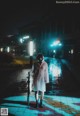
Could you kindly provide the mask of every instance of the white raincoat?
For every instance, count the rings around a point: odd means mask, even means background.
[[[46,83],[49,83],[49,79],[48,70],[48,66],[46,62],[44,60],[41,64],[41,65],[37,63],[33,65],[33,69],[32,67],[33,73],[33,83],[34,91],[38,91],[45,92],[46,90]]]

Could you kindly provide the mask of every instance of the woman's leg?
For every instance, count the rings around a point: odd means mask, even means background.
[[[41,92],[40,104],[40,107],[43,107],[43,102],[42,104],[44,96],[44,92]]]
[[[38,91],[36,91],[35,94],[35,99],[38,100]]]
[[[35,93],[36,105],[36,109],[38,106],[38,93],[40,92],[36,91]]]
[[[41,99],[45,98],[44,97],[44,92],[41,92]]]

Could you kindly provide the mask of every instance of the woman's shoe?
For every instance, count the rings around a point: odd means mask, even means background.
[[[44,101],[40,100],[40,108],[43,108],[43,104],[41,103]]]
[[[36,108],[38,108],[38,100],[36,100]]]

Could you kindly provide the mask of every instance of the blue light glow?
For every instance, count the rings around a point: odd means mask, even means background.
[[[55,41],[49,46],[53,47],[62,46],[62,43],[58,40],[56,41]]]
[[[23,40],[24,39],[20,38],[20,43],[23,43]]]
[[[49,68],[49,74],[51,75],[50,78],[52,78],[53,81],[59,78],[60,76],[61,78],[62,72],[61,65],[54,57],[50,63]]]
[[[52,46],[56,46],[61,42],[58,40],[56,41],[55,41],[50,45]]]
[[[56,95],[52,96],[46,95],[45,94],[43,103],[45,107],[45,108],[42,109],[38,108],[37,109],[31,106],[28,107],[26,103],[27,98],[26,95],[24,96],[18,96],[8,97],[2,100],[4,100],[4,103],[1,104],[0,107],[4,107],[3,108],[7,107],[10,114],[17,116],[33,116],[44,115],[48,116],[52,115],[56,116],[60,115],[58,116],[71,116],[75,115],[76,116],[80,116],[80,105],[76,105],[79,104],[80,104],[80,98],[61,96],[54,96]],[[35,103],[35,99],[34,95],[31,95],[30,98],[30,103],[36,104]]]
[[[28,39],[30,37],[28,36],[24,36],[23,39]]]
[[[51,64],[50,67],[50,71],[52,74],[52,75],[56,77],[56,76],[59,77],[61,73],[61,69],[57,66],[53,64]]]
[[[56,53],[56,50],[53,50],[54,53]]]
[[[59,46],[62,46],[61,42],[60,44],[59,42]]]

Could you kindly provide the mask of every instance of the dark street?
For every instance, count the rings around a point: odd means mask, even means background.
[[[76,76],[78,75],[74,75],[74,73],[77,74],[75,69],[75,72],[71,72],[73,71],[69,69],[71,68],[73,69],[74,67],[67,66],[69,65],[68,62],[64,60],[62,59],[50,58],[46,57],[45,60],[48,64],[49,76],[50,83],[47,86],[47,90],[46,94],[51,95],[56,95],[56,94],[58,95],[62,94],[62,96],[65,92],[65,95],[68,91],[71,95],[71,93],[74,93],[75,96],[77,91],[78,93],[79,91],[80,83],[80,79]],[[0,73],[2,78],[0,78],[1,79],[0,82],[0,88],[2,92],[1,94],[3,94],[3,91],[6,91],[7,93],[7,89],[10,90],[9,88],[13,87],[11,88],[13,89],[20,89],[17,87],[19,87],[21,82],[23,81],[27,82],[28,71],[29,72],[31,72],[31,69],[22,69],[24,68],[20,69],[16,68],[17,69],[12,69],[6,68],[5,70],[5,68],[2,70],[0,70],[1,71]],[[23,93],[25,89],[26,88],[24,88]],[[32,77],[33,76],[29,77],[32,78]],[[67,64],[65,63],[66,62],[67,62]],[[6,94],[5,92],[4,95]],[[8,93],[10,93],[9,91]]]
[[[10,114],[14,114],[12,111],[16,110],[15,111],[15,116],[20,115],[21,115],[23,111],[23,110],[25,111],[23,114],[24,116],[26,115],[26,111],[25,108],[28,108],[29,106],[28,113],[31,114],[30,111],[31,109],[36,111],[37,111],[37,114],[35,114],[35,112],[33,112],[34,114],[34,116],[40,113],[45,114],[47,114],[46,110],[50,111],[52,113],[53,111],[55,115],[53,116],[59,116],[57,115],[64,116],[68,116],[66,115],[72,116],[72,114],[78,114],[80,113],[78,109],[76,112],[76,108],[72,105],[73,106],[69,106],[72,102],[66,101],[66,99],[68,100],[69,99],[75,102],[73,102],[75,104],[80,104],[80,98],[79,100],[80,94],[79,88],[80,86],[80,81],[77,76],[76,78],[73,71],[72,73],[69,69],[74,67],[68,67],[65,62],[69,63],[63,59],[50,58],[46,57],[45,56],[45,60],[48,64],[49,74],[49,78],[50,82],[51,83],[47,84],[47,91],[45,92],[44,103],[45,108],[36,110],[37,109],[34,109],[35,101],[34,92],[31,87],[32,81],[32,76],[30,76],[30,86],[31,90],[30,95],[30,102],[28,107],[27,102],[27,82],[28,71],[29,72],[32,70],[30,69],[19,69],[14,70],[8,69],[1,71],[2,72],[1,76],[2,76],[0,83],[0,88],[1,94],[0,92],[1,99],[0,106],[3,107],[3,106],[8,108],[10,112]],[[64,107],[68,107],[70,111],[64,111]],[[22,81],[26,83],[26,85],[25,87],[24,83],[22,86],[21,83]],[[61,110],[56,109],[62,107]],[[74,107],[74,110],[71,110],[73,109],[69,107]],[[19,111],[20,114],[17,113],[18,109]],[[80,106],[78,105],[79,110],[80,108]],[[59,106],[59,102],[61,105],[61,106]],[[62,105],[64,104],[66,104],[67,105]],[[53,108],[56,107],[58,107],[57,108]],[[76,74],[76,69],[75,72]],[[53,102],[54,104],[51,103]],[[5,79],[6,77],[6,81]],[[15,107],[15,109],[13,108]],[[21,112],[20,110],[21,108]],[[3,73],[4,72],[6,73]],[[76,102],[77,100],[77,103]],[[15,103],[15,106],[14,105]],[[44,113],[43,112],[44,110]],[[50,113],[49,115],[50,116]]]

